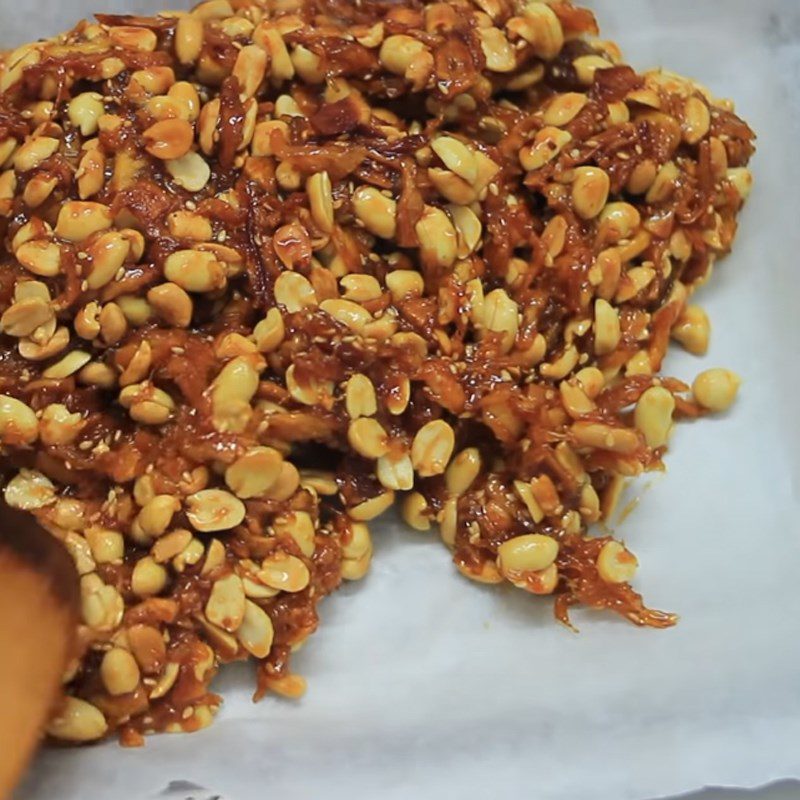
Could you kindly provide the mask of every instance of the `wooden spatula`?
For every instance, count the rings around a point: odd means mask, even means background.
[[[0,800],[7,798],[27,765],[41,738],[43,729],[59,695],[62,677],[72,651],[79,610],[78,578],[70,556],[55,538],[41,527],[31,515],[12,509],[0,500]]]

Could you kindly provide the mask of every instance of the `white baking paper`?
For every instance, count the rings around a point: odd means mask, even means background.
[[[800,448],[797,328],[800,308],[800,6],[797,0],[593,0],[605,35],[616,40],[637,67],[660,65],[695,77],[723,96],[731,96],[759,134],[755,190],[743,216],[737,247],[698,296],[713,318],[712,351],[701,361],[678,353],[669,360],[673,373],[688,380],[708,365],[727,365],[745,376],[740,402],[727,417],[679,427],[672,444],[668,473],[639,486],[639,506],[618,529],[639,556],[642,565],[637,582],[651,605],[681,613],[680,626],[668,631],[640,630],[607,614],[575,613],[579,636],[552,622],[550,606],[518,591],[477,586],[458,576],[435,536],[409,532],[394,520],[375,526],[377,545],[373,571],[364,582],[345,588],[323,605],[323,625],[294,663],[309,680],[309,693],[300,703],[271,698],[252,706],[250,672],[246,665],[225,670],[217,685],[226,701],[214,726],[195,735],[152,737],[143,749],[123,750],[112,742],[97,747],[45,752],[37,761],[21,800],[134,800],[221,796],[229,800],[264,798],[434,799],[643,800],[718,785],[749,787],[800,774]],[[0,0],[3,44],[55,31],[90,8],[82,4]],[[143,0],[133,0],[126,10],[146,10]]]

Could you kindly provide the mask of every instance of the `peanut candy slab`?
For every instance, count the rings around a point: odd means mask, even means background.
[[[290,654],[316,629],[318,600],[367,571],[373,553],[368,523],[396,502],[412,528],[437,527],[464,576],[555,597],[556,614],[564,623],[573,604],[612,609],[639,624],[666,627],[675,617],[648,609],[630,584],[637,562],[623,544],[590,528],[611,515],[625,479],[661,466],[673,422],[727,409],[735,399],[739,378],[725,369],[705,370],[689,385],[659,373],[671,338],[699,356],[708,348],[709,321],[690,297],[733,243],[738,212],[749,191],[753,134],[729,105],[690,80],[664,72],[635,73],[613,43],[600,40],[592,13],[566,2],[276,2],[209,0],[191,10],[148,17],[101,15],[61,36],[17,48],[0,65],[0,222],[5,248],[0,278],[0,437],[8,468],[5,501],[33,513],[67,546],[82,578],[81,654],[65,676],[68,697],[49,728],[54,738],[88,742],[116,729],[127,745],[156,730],[194,730],[209,723],[220,702],[208,686],[220,662],[256,658],[259,691],[301,695],[304,681],[289,669]]]

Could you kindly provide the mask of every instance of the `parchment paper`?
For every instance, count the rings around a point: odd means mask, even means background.
[[[321,629],[297,658],[297,668],[309,678],[309,694],[297,704],[272,698],[253,706],[248,667],[227,668],[217,685],[226,701],[214,726],[196,735],[153,737],[142,750],[122,750],[115,745],[44,753],[37,762],[23,800],[183,797],[268,798],[534,798],[538,800],[644,800],[713,785],[752,786],[800,774],[800,536],[800,430],[798,426],[798,319],[800,287],[799,155],[800,4],[795,0],[657,0],[594,0],[605,35],[620,42],[630,61],[641,67],[660,64],[696,77],[722,96],[731,96],[760,135],[755,190],[742,219],[737,247],[698,298],[711,314],[714,332],[710,355],[701,361],[679,353],[670,359],[671,372],[690,380],[702,367],[728,365],[746,377],[739,403],[728,417],[680,427],[673,439],[667,474],[639,486],[640,504],[619,528],[641,559],[638,583],[652,605],[681,613],[681,625],[670,631],[643,631],[605,615],[576,614],[579,636],[552,623],[549,606],[517,591],[476,586],[459,577],[435,537],[408,532],[394,520],[375,527],[377,546],[373,571],[365,581],[341,591],[324,605]],[[83,12],[78,3],[1,1],[4,43],[54,31]]]

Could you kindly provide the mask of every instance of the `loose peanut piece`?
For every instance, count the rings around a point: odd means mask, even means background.
[[[128,328],[127,320],[119,305],[112,302],[104,305],[97,316],[97,323],[99,324],[100,336],[104,343],[108,345],[112,345],[119,341],[125,334]],[[93,327],[90,322],[89,327]],[[89,338],[88,335],[83,338]]]
[[[94,239],[86,250],[91,260],[91,270],[87,278],[89,288],[96,289],[101,288],[111,282],[116,276],[129,256],[131,248],[130,243],[120,232],[110,231]]]
[[[721,413],[729,409],[735,400],[741,383],[741,378],[735,373],[729,370],[720,368],[713,368],[700,373],[695,379],[692,385],[692,390],[696,401],[702,406],[712,412]]]
[[[209,545],[205,560],[201,571],[201,575],[206,576],[215,571],[225,563],[225,548],[218,539],[212,539]]]
[[[209,219],[196,213],[178,210],[168,216],[167,221],[170,234],[176,238],[200,242],[207,242],[212,239],[213,231]]]
[[[559,575],[556,563],[549,566],[542,570],[527,574],[524,586],[519,587],[534,594],[541,595],[548,595],[553,593],[557,587]]]
[[[312,489],[318,495],[329,496],[335,496],[338,492],[338,485],[334,473],[326,471],[304,469],[301,473],[301,486]]]
[[[451,203],[462,205],[471,203],[475,201],[479,192],[471,185],[450,171],[432,167],[428,171],[428,176],[439,193]]]
[[[266,680],[266,684],[269,690],[289,699],[298,699],[305,694],[307,687],[306,680],[300,676],[296,675],[286,675],[278,678],[268,677]]]
[[[306,512],[293,512],[276,519],[273,525],[276,536],[288,537],[296,544],[302,554],[308,558],[312,556],[315,550],[315,527],[310,515]]]
[[[116,305],[128,325],[133,328],[139,328],[144,326],[151,320],[154,315],[153,309],[145,298],[132,295],[119,295],[116,300]]]
[[[330,396],[333,390],[333,382],[325,380],[319,380],[311,375],[298,375],[296,365],[292,364],[285,374],[286,386],[292,398],[303,405],[313,406],[319,403],[324,403]]]
[[[80,372],[78,376],[79,382],[85,385],[95,386],[99,388],[109,389],[114,387],[116,383],[116,372],[110,367],[105,364],[97,362],[93,362],[86,365]]]
[[[52,519],[54,523],[65,530],[74,531],[84,528],[86,524],[84,517],[84,505],[81,501],[66,497],[62,497],[55,501],[52,512]]]
[[[325,74],[321,67],[321,58],[314,53],[301,45],[297,45],[293,50],[291,54],[291,60],[295,70],[302,80],[312,84],[319,83],[323,83],[325,79]]]
[[[439,535],[444,543],[449,547],[455,547],[456,539],[456,535],[458,532],[458,498],[453,497],[449,497],[444,503],[441,510],[436,516],[436,520],[439,524]],[[500,579],[498,574],[498,583]]]
[[[101,150],[95,148],[87,151],[81,160],[76,176],[77,180],[79,199],[85,200],[99,193],[103,186],[105,178],[106,157]],[[120,157],[120,165],[125,161]]]
[[[157,38],[155,33],[148,29],[131,25],[121,25],[110,28],[109,33],[109,37],[114,44],[122,48],[140,50],[146,52],[151,52],[155,49],[157,42]]]
[[[278,84],[294,77],[294,66],[280,31],[278,27],[263,20],[253,33],[254,41],[269,54],[270,62],[270,76],[273,83]]]

